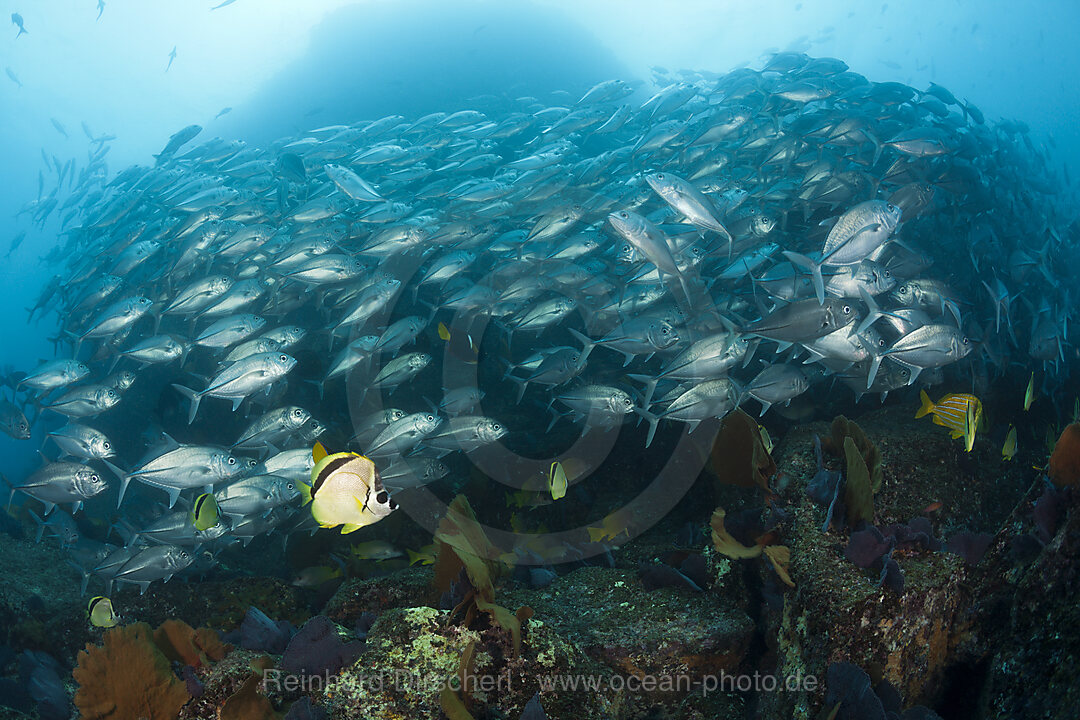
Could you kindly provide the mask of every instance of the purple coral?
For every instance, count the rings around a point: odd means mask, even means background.
[[[359,656],[364,648],[364,642],[357,641],[344,642],[339,634],[337,625],[326,616],[319,615],[310,619],[290,640],[281,659],[280,668],[287,673],[312,676],[327,674],[336,674],[341,668],[352,664]]]
[[[291,637],[295,630],[291,624],[286,621],[275,622],[254,606],[250,606],[241,624],[239,644],[243,649],[280,654],[284,651]]]
[[[992,542],[994,536],[987,533],[973,533],[964,531],[953,535],[948,541],[946,548],[948,552],[961,556],[967,565],[974,566],[979,562]]]

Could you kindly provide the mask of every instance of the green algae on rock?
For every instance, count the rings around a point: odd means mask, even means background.
[[[471,644],[474,648],[472,668],[474,682],[469,697],[486,712],[478,717],[496,717],[490,712],[498,712],[500,717],[518,717],[528,700],[539,690],[537,678],[543,675],[554,677],[596,673],[600,670],[590,659],[539,621],[531,621],[528,630],[529,639],[518,658],[510,658],[504,631],[494,626],[476,630],[449,623],[448,612],[426,607],[390,609],[381,614],[368,633],[366,653],[350,668],[343,669],[338,680],[322,694],[321,701],[336,719],[348,720],[384,720],[439,716],[441,693],[449,679],[458,677],[461,656]],[[541,700],[550,717],[572,717],[588,720],[610,717],[611,703],[602,696],[592,697],[585,693],[541,694]]]

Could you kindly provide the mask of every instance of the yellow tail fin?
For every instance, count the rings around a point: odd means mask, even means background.
[[[915,416],[916,419],[921,418],[929,414],[934,409],[934,404],[930,399],[925,390],[920,390],[920,396],[922,404]]]

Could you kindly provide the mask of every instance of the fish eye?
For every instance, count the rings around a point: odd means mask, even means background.
[[[435,419],[435,417],[434,416],[429,414],[426,418],[430,421],[434,421]]]
[[[663,180],[664,178],[664,177],[663,173],[658,173],[655,177],[659,180]]]
[[[228,465],[235,465],[236,461],[237,460],[233,457],[229,457],[227,461]]]
[[[884,339],[879,339],[877,344],[878,344],[879,347],[885,347],[886,343],[885,343]]]
[[[619,216],[625,219],[629,217],[628,213],[624,211],[623,211],[619,213]]]
[[[842,312],[846,315],[851,313],[852,309],[850,305],[844,305],[842,309]]]
[[[885,269],[883,275],[884,273],[884,277],[889,278],[891,277],[891,271],[887,269]]]
[[[965,345],[971,344],[969,338],[965,337],[962,339],[962,343]]]
[[[293,411],[293,415],[297,417],[302,417],[303,413],[304,412],[300,409],[298,408]]]
[[[284,354],[280,354],[279,357],[280,361],[285,362],[288,360],[288,356]]]
[[[492,426],[495,431],[497,431],[501,429],[501,426],[497,423],[496,423]]]
[[[99,482],[100,478],[96,473],[91,475],[90,480],[90,481],[94,483]]]
[[[384,491],[381,491],[377,494],[376,499],[379,504],[386,504],[389,499],[388,493]]]
[[[667,328],[662,328],[661,332],[666,335],[667,334],[669,334],[669,329]]]
[[[891,212],[896,210],[897,208],[896,206],[891,203],[887,204],[887,210]]]

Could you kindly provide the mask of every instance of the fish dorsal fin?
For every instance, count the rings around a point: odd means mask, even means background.
[[[315,442],[312,451],[312,457],[315,464],[317,464],[328,455],[328,453],[323,445],[319,442]]]
[[[181,444],[178,442],[166,432],[162,432],[161,437],[164,443],[165,448],[164,452],[170,452],[181,447]]]

